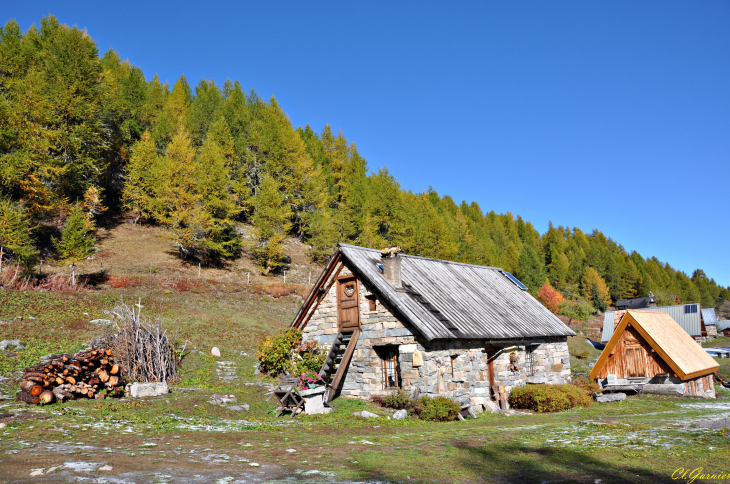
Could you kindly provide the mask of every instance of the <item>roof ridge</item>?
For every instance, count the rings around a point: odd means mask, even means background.
[[[419,259],[445,263],[448,264],[463,266],[474,267],[482,269],[489,269],[504,272],[503,268],[475,264],[471,264],[427,257],[402,253],[400,255],[405,258]],[[380,253],[380,250],[371,248],[342,243],[338,243],[338,247],[352,248],[367,251],[371,251]]]

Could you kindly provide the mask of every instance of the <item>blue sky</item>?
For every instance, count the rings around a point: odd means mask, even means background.
[[[86,27],[102,53],[111,47],[143,69],[148,78],[157,73],[171,84],[184,72],[192,85],[201,79],[237,79],[266,98],[275,95],[295,125],[311,124],[318,132],[327,121],[357,145],[373,169],[386,165],[406,189],[421,191],[432,185],[439,193],[479,203],[483,210],[518,213],[544,233],[550,220],[557,225],[601,230],[629,250],[655,256],[690,274],[698,266],[723,285],[730,285],[730,193],[730,3],[723,1],[685,2],[241,2],[154,2],[153,7],[140,2],[33,2],[4,2],[3,21],[15,18],[24,30],[50,12],[64,23]]]

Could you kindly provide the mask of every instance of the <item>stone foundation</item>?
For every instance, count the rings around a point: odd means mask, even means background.
[[[489,377],[486,347],[491,343],[483,340],[450,340],[428,341],[420,336],[417,330],[401,323],[385,305],[371,293],[363,283],[359,280],[361,333],[341,387],[341,395],[364,398],[391,391],[385,387],[383,355],[389,353],[397,353],[399,383],[403,389],[421,394],[446,396],[465,404],[482,405],[489,397]],[[496,356],[493,365],[495,385],[504,385],[507,395],[515,387],[531,383],[570,383],[570,361],[566,337],[558,338],[541,338],[515,345],[492,343]],[[338,332],[337,315],[336,284],[333,284],[303,329],[304,340],[315,340],[329,348]],[[532,355],[532,371],[528,375],[526,362],[528,348]],[[517,351],[517,359],[511,365],[510,354]],[[371,311],[369,297],[375,300],[375,310]],[[340,276],[350,274],[346,268],[341,271]]]

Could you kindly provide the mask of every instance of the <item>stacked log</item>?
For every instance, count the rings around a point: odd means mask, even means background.
[[[67,354],[56,354],[26,369],[20,386],[20,390],[16,396],[18,400],[31,404],[47,404],[56,401],[61,401],[85,398],[93,398],[120,397],[124,395],[124,389],[127,382],[122,376],[121,368],[114,360],[111,349],[92,348],[78,353],[72,356]]]

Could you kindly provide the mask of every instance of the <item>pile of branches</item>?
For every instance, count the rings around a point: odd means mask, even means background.
[[[18,400],[31,404],[47,404],[57,401],[91,398],[102,399],[108,397],[124,397],[126,381],[122,376],[122,368],[116,363],[111,349],[92,348],[72,355],[60,354],[53,355],[26,369],[20,386],[20,390],[16,395]]]
[[[161,328],[159,321],[150,321],[141,314],[142,305],[138,304],[136,309],[128,306],[123,302],[112,310],[116,333],[107,336],[107,345],[112,349],[117,361],[131,380],[141,382],[172,382],[178,380],[177,370],[181,359],[181,353],[174,350],[173,344],[168,337],[167,332]]]

